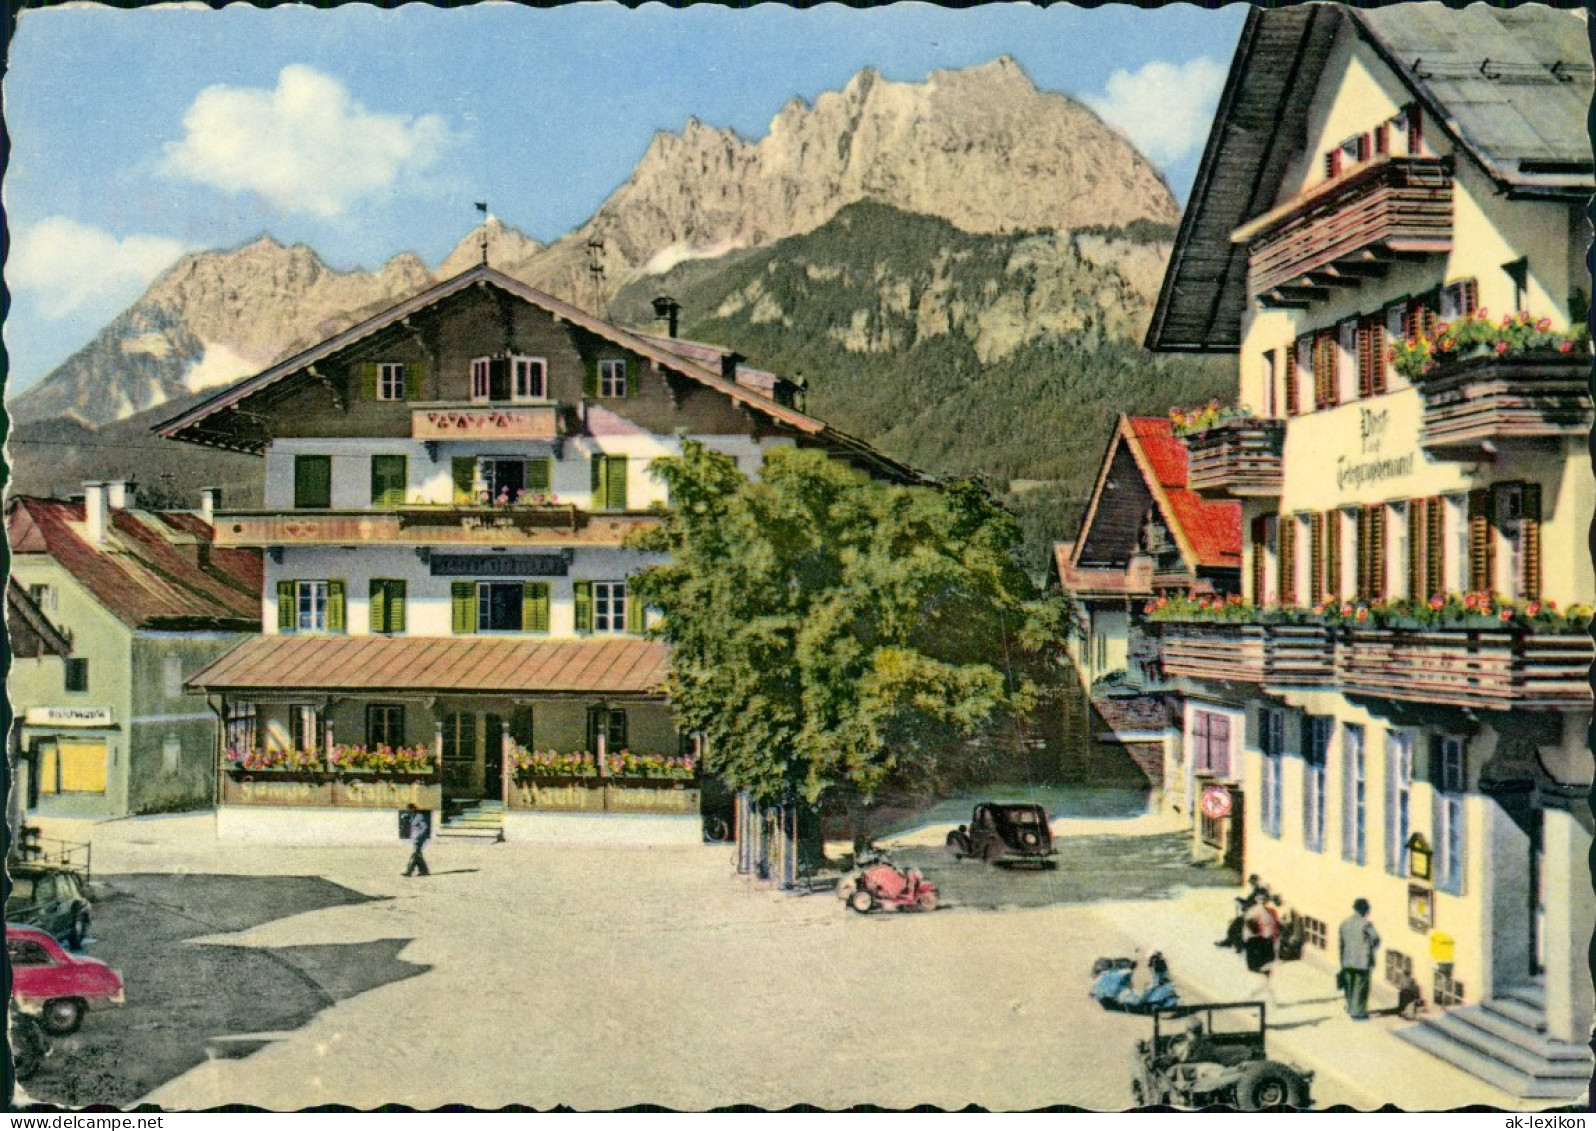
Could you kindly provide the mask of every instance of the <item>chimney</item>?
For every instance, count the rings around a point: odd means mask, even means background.
[[[200,512],[206,524],[214,526],[214,516],[221,499],[221,489],[217,487],[205,487],[200,490],[201,504]]]
[[[668,296],[659,296],[652,300],[652,304],[656,319],[667,321],[669,338],[675,339],[678,335],[678,320],[681,307],[677,301]]]
[[[112,480],[105,484],[107,495],[107,503],[110,509],[133,509],[136,505],[136,483],[129,480]]]
[[[106,544],[109,521],[107,506],[107,491],[104,484],[97,482],[88,482],[84,484],[85,496],[85,516],[89,541],[97,546]]]

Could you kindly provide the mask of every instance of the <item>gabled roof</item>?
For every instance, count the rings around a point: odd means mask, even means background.
[[[1239,348],[1241,320],[1247,301],[1247,248],[1232,241],[1232,232],[1274,207],[1287,166],[1304,145],[1309,111],[1338,32],[1349,26],[1387,64],[1432,121],[1509,196],[1583,201],[1593,189],[1592,152],[1585,121],[1594,88],[1585,14],[1533,4],[1502,8],[1478,3],[1459,9],[1428,1],[1366,8],[1313,3],[1250,10],[1242,31],[1145,341],[1151,350],[1232,351]]]
[[[1166,418],[1121,416],[1109,445],[1076,540],[1063,545],[1070,547],[1068,558],[1056,552],[1061,581],[1068,588],[1072,578],[1092,583],[1101,582],[1102,591],[1133,593],[1124,580],[1115,588],[1101,576],[1109,571],[1081,568],[1080,554],[1095,521],[1114,460],[1122,446],[1129,451],[1194,581],[1200,569],[1238,569],[1241,562],[1241,519],[1239,502],[1206,500],[1188,488],[1186,446],[1174,436],[1172,423]]]
[[[190,678],[189,685],[214,690],[340,690],[347,691],[489,693],[593,693],[658,695],[669,670],[668,648],[662,643],[633,639],[557,641],[507,638],[266,635],[250,638]]]
[[[44,655],[69,656],[72,650],[72,640],[55,626],[15,579],[11,578],[7,581],[6,596],[7,627],[14,655],[33,657]]]
[[[119,620],[133,628],[177,630],[254,631],[259,629],[262,564],[258,551],[212,547],[210,526],[197,514],[110,509],[106,545],[97,545],[88,540],[83,503],[21,497],[13,500],[8,516],[8,537],[13,555],[47,554],[85,588],[93,598]]]
[[[192,428],[207,418],[323,360],[454,295],[475,286],[493,286],[564,321],[729,397],[732,401],[860,461],[873,465],[891,478],[907,482],[931,482],[927,476],[880,453],[865,442],[832,429],[822,421],[780,403],[758,390],[722,376],[717,365],[661,344],[662,340],[635,334],[589,314],[578,308],[485,265],[477,265],[260,372],[231,386],[152,429],[164,438],[204,442]]]

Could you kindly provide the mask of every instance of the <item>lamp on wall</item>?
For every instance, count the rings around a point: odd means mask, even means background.
[[[1433,874],[1433,850],[1423,835],[1416,832],[1407,840],[1405,846],[1409,858],[1410,876],[1416,880],[1430,881]]]

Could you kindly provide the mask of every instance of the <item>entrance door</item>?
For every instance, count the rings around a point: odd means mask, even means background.
[[[1545,820],[1544,810],[1536,807],[1531,816],[1529,852],[1530,856],[1529,910],[1530,944],[1530,975],[1539,976],[1544,969],[1546,934],[1547,883],[1544,862]]]
[[[443,775],[442,786],[445,799],[480,797],[478,770],[477,714],[473,712],[457,712],[444,715],[443,723]]]
[[[502,799],[504,731],[503,721],[500,715],[489,713],[482,716],[483,726],[484,770],[481,793],[482,798],[497,800]]]

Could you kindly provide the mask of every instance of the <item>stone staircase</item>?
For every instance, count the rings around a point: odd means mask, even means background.
[[[458,811],[451,811],[444,818],[437,834],[440,839],[469,840],[496,843],[504,841],[503,828],[504,802],[484,800]]]
[[[1549,1038],[1546,1034],[1544,987],[1533,981],[1509,989],[1481,1003],[1439,1013],[1412,1026],[1397,1031],[1397,1035],[1420,1048],[1510,1094],[1523,1099],[1570,1102],[1587,1100],[1591,1086],[1593,1059],[1588,1047]]]

